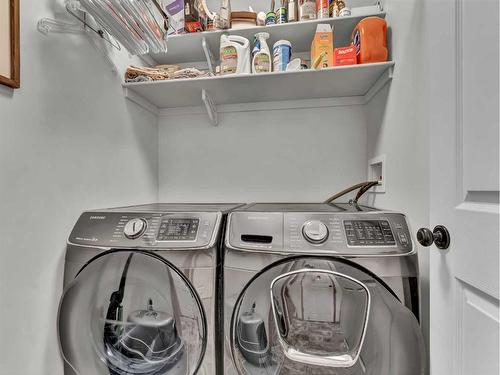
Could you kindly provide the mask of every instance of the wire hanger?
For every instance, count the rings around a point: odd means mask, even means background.
[[[78,20],[81,25],[77,23],[72,23],[67,21],[49,18],[43,18],[38,21],[37,26],[38,31],[46,35],[51,32],[68,33],[78,33],[86,30],[90,30],[96,34],[102,39],[118,50],[122,50],[120,44],[103,28],[99,28],[91,25],[87,20],[88,14],[83,11],[81,16],[76,13],[71,6],[69,1],[67,1],[65,7],[68,13]]]

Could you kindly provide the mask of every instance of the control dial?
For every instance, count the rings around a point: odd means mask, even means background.
[[[318,220],[311,220],[304,223],[302,228],[302,232],[306,240],[311,243],[316,244],[320,244],[326,241],[328,237],[329,233],[328,228],[324,223]]]
[[[124,228],[124,236],[130,239],[135,239],[143,235],[146,230],[147,226],[147,222],[145,219],[141,218],[134,218],[127,222]]]

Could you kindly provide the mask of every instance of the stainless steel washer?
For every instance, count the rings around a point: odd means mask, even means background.
[[[236,210],[229,215],[224,254],[224,375],[283,374],[327,374],[420,375],[425,373],[424,345],[419,322],[419,284],[417,255],[405,215],[356,205],[296,204],[252,204]]]
[[[218,269],[221,240],[226,213],[237,206],[233,204],[154,204],[148,205],[88,211],[80,216],[69,238],[65,262],[64,293],[61,299],[58,316],[58,331],[61,351],[65,364],[65,375],[110,375],[138,374],[159,375],[166,374],[190,375],[194,374],[213,375],[216,371],[216,332],[218,332],[217,296]]]

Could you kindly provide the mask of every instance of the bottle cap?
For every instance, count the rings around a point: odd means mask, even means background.
[[[257,39],[263,38],[264,39],[268,39],[270,37],[269,33],[265,32],[258,32],[260,33],[256,33],[254,37]]]
[[[278,40],[273,46],[273,48],[275,48],[280,45],[286,45],[291,47],[291,43],[287,40]]]
[[[266,13],[261,11],[257,15],[257,25],[262,26],[266,25],[265,24],[266,18]]]

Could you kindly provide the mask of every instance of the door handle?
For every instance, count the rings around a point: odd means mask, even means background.
[[[438,249],[444,250],[449,248],[451,239],[449,232],[445,226],[441,225],[436,225],[432,232],[427,228],[420,228],[417,233],[417,239],[420,244],[425,247],[429,247],[434,243]]]
[[[360,355],[363,345],[367,329],[370,312],[371,296],[369,289],[364,283],[350,276],[334,271],[322,269],[307,268],[288,272],[280,275],[273,279],[270,285],[271,304],[275,325],[279,328],[281,323],[278,313],[277,299],[274,288],[275,284],[282,279],[299,274],[315,273],[328,274],[338,278],[345,279],[357,285],[364,291],[366,300],[365,307],[363,314],[363,325],[361,334],[358,343],[351,343],[352,347],[348,351],[341,353],[336,352],[325,355],[319,355],[313,351],[309,352],[305,352],[291,344],[282,330],[278,330],[278,340],[287,358],[293,361],[316,366],[347,368],[354,366]],[[289,335],[290,330],[287,326],[284,331]],[[287,319],[285,319],[285,324],[289,324]]]

